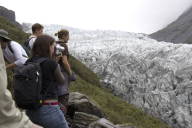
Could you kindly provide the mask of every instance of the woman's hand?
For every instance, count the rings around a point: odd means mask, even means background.
[[[55,62],[60,62],[58,61],[62,59],[62,55],[58,55],[60,56],[56,56],[55,60],[57,61]]]

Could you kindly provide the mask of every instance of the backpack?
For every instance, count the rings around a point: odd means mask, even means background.
[[[29,45],[30,40],[33,38],[34,38],[36,37],[32,37],[27,39],[26,40],[23,44],[22,46],[26,52],[29,57],[31,56],[31,49]]]
[[[16,104],[19,108],[26,109],[36,109],[40,107],[41,107],[42,99],[41,91],[42,85],[42,76],[40,64],[46,60],[48,59],[46,58],[39,58],[38,60],[32,61],[28,60],[23,66],[15,70],[14,74],[13,83],[14,97]]]

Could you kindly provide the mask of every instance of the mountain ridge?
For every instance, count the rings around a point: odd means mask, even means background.
[[[191,7],[186,11],[173,22],[168,25],[164,28],[156,32],[151,34],[150,37],[159,41],[171,42],[176,43],[183,43],[192,44],[192,13],[192,7]]]
[[[0,16],[4,17],[5,18],[15,25],[20,28],[22,28],[21,24],[16,21],[16,16],[14,11],[12,10],[10,10],[2,6],[0,6]]]

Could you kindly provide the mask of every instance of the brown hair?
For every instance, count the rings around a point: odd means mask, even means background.
[[[38,36],[34,43],[32,50],[32,57],[36,56],[47,57],[52,58],[51,54],[50,53],[50,46],[53,45],[54,41],[55,43],[55,39],[52,37],[48,35],[41,35],[39,36]]]
[[[60,40],[63,36],[67,37],[65,36],[69,36],[69,31],[65,29],[62,29],[56,33],[55,34],[56,37],[57,35]]]
[[[44,28],[41,24],[37,23],[36,23],[32,25],[32,32],[35,33],[35,32]]]

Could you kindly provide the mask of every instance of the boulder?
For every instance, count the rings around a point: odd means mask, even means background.
[[[71,94],[70,92],[69,99],[69,103],[70,105],[74,105],[77,110],[75,111],[82,112],[89,114],[95,115],[101,118],[102,117],[104,117],[104,113],[103,113],[98,105],[94,102],[89,99],[86,95],[76,92],[72,92]]]
[[[91,123],[88,128],[136,128],[136,127],[124,124],[120,125],[115,125],[111,122],[108,120],[104,118],[100,118],[100,119],[96,121]]]
[[[121,127],[116,126],[112,123],[104,118],[102,118],[96,121],[91,123],[88,128],[119,128]]]
[[[91,123],[96,121],[99,120],[99,117],[98,117],[94,115],[89,114],[81,112],[75,112],[75,114],[74,118],[71,122],[72,126],[72,128],[88,128],[88,127]]]

